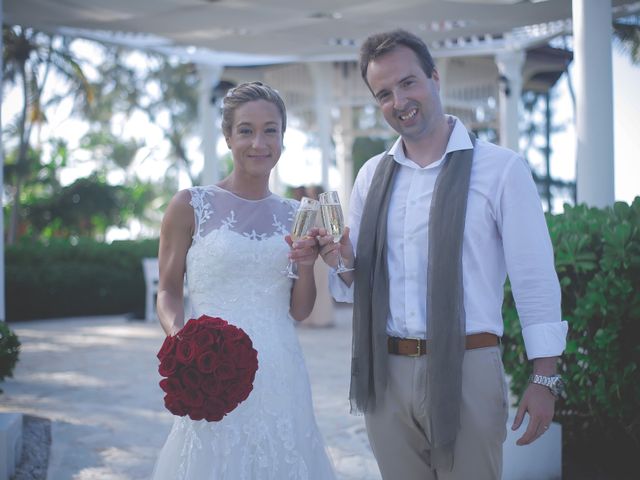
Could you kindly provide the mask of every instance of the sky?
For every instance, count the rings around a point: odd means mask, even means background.
[[[635,196],[640,196],[640,66],[631,64],[628,57],[614,56],[613,68],[615,81],[614,92],[614,116],[615,128],[614,133],[616,170],[615,171],[616,199],[631,202]]]
[[[640,196],[640,65],[633,65],[628,57],[613,47],[612,53],[613,75],[614,146],[615,199],[631,203],[636,196]],[[551,173],[553,177],[568,180],[576,179],[575,158],[576,143],[572,104],[566,79],[563,77],[557,87],[556,113],[554,123],[566,126],[565,131],[555,134],[552,139]]]

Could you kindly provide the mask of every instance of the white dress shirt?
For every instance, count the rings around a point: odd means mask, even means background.
[[[490,332],[502,337],[504,327],[501,311],[505,278],[509,275],[521,324],[526,351],[530,359],[560,355],[566,346],[567,322],[561,320],[559,283],[554,267],[553,251],[539,197],[528,166],[522,157],[512,151],[477,139],[473,160],[463,242],[462,264],[467,333]],[[421,167],[405,156],[400,137],[389,151],[399,165],[393,184],[388,216],[387,241],[387,259],[390,289],[390,312],[387,322],[387,333],[392,336],[425,338],[428,319],[426,301],[429,213],[435,182],[445,157],[425,167]],[[358,173],[350,200],[349,224],[351,241],[356,248],[364,205],[375,170],[384,154],[380,154],[366,162]],[[467,132],[461,121],[456,119],[445,153],[473,148]],[[336,301],[353,302],[353,285],[347,287],[333,271],[330,276],[330,289]]]

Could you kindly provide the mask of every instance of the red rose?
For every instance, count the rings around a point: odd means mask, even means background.
[[[203,373],[212,373],[216,365],[219,361],[218,355],[210,350],[202,353],[198,356],[196,364],[199,371]]]
[[[201,407],[204,402],[204,396],[199,388],[194,388],[186,387],[181,393],[180,398],[185,405],[189,407]]]
[[[225,416],[226,412],[226,407],[223,401],[213,398],[208,400],[204,407],[205,413],[205,417],[207,421],[220,421]]]
[[[253,388],[253,386],[249,384],[243,383],[237,383],[227,388],[227,397],[234,402],[239,403],[245,400],[249,395]]]
[[[248,383],[252,384],[254,382],[255,378],[256,370],[252,368],[248,368],[250,369],[237,369],[237,376],[241,382]]]
[[[175,350],[176,340],[175,336],[167,335],[157,355],[158,359],[162,360],[162,358],[169,354],[173,354]]]
[[[230,398],[226,398],[224,399],[225,407],[225,413],[229,413],[235,409],[238,405],[240,403]]]
[[[205,410],[205,419],[209,422],[216,422],[222,420],[226,414],[227,413],[223,410],[211,410],[209,411]]]
[[[186,365],[190,364],[195,360],[197,353],[197,345],[193,341],[183,338],[177,343],[176,354],[176,359],[181,363]]]
[[[258,361],[257,360],[257,351],[253,350],[254,349],[249,350],[245,349],[240,351],[237,358],[236,365],[238,368],[247,369],[251,368],[256,370]]]
[[[182,384],[177,378],[173,377],[168,377],[170,378],[165,378],[160,381],[159,385],[164,392],[168,394],[175,394],[179,392],[182,388]]]
[[[226,321],[218,317],[212,317],[205,315],[203,315],[198,318],[198,322],[207,327],[223,327],[229,325]]]
[[[199,331],[201,327],[198,322],[193,320],[189,320],[177,334],[180,338],[185,339],[190,339]]]
[[[188,414],[191,419],[195,421],[197,421],[205,419],[205,412],[204,408],[201,406],[199,407],[191,408],[189,414]]]
[[[215,344],[217,340],[211,331],[204,328],[198,332],[193,338],[197,346],[202,350],[211,345]]]
[[[160,387],[166,392],[165,405],[168,410],[175,415],[183,416],[187,415],[194,420],[220,421],[225,415],[235,409],[239,403],[247,399],[253,388],[253,383],[258,366],[257,353],[250,339],[243,330],[234,326],[219,318],[204,315],[195,320],[191,319],[174,337],[166,337],[157,355],[160,360],[159,373],[164,377],[160,382]]]
[[[225,343],[229,341],[233,342],[237,341],[241,341],[246,335],[243,330],[233,326],[230,326],[230,328],[227,328],[224,335]]]
[[[216,376],[218,380],[223,381],[233,379],[236,373],[236,369],[234,365],[230,362],[226,360],[221,360],[217,365],[214,371]]]
[[[175,373],[177,366],[177,361],[175,355],[166,355],[161,360],[158,370],[161,375],[167,377],[172,375]]]
[[[211,375],[208,375],[203,378],[203,380],[201,384],[201,388],[204,394],[208,396],[207,402],[211,400],[211,397],[216,397],[220,395],[222,391],[222,387],[221,383],[217,380],[215,376]]]
[[[187,411],[187,407],[183,403],[178,395],[167,394],[164,398],[165,406],[171,413],[178,416],[182,416],[186,415]]]
[[[180,374],[180,379],[183,385],[188,388],[199,388],[202,382],[203,375],[196,369],[191,367],[183,369]]]

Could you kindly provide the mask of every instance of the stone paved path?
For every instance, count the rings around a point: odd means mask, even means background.
[[[163,338],[159,325],[126,320],[123,316],[82,318],[38,321],[11,324],[23,344],[20,361],[12,378],[3,383],[4,394],[0,396],[0,411],[21,412],[52,419],[52,441],[48,480],[130,480],[145,479],[150,475],[157,453],[170,429],[171,417],[164,409],[159,388],[155,354]],[[311,380],[318,423],[326,441],[340,480],[380,480],[380,475],[368,445],[362,417],[349,416],[347,398],[350,348],[350,310],[345,307],[336,308],[336,326],[324,329],[298,328],[299,338],[305,354]]]

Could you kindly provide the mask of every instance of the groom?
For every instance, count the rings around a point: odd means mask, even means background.
[[[529,413],[529,424],[517,444],[530,444],[545,432],[553,418],[554,404],[562,383],[556,372],[557,356],[564,351],[567,326],[560,315],[560,289],[554,266],[552,249],[537,190],[525,161],[516,153],[475,138],[456,117],[444,115],[439,95],[440,77],[425,43],[413,34],[400,30],[370,36],[361,47],[360,64],[362,77],[372,93],[387,123],[401,136],[388,151],[369,160],[359,172],[353,188],[348,229],[339,244],[333,244],[329,236],[319,237],[322,257],[335,268],[338,252],[355,271],[330,276],[330,288],[337,301],[354,301],[352,374],[350,397],[353,411],[364,412],[369,439],[384,479],[494,480],[502,477],[502,445],[505,439],[508,401],[499,344],[503,329],[501,310],[504,283],[508,272],[517,305],[528,357],[533,360],[533,374],[519,406],[512,429],[520,428],[525,413]]]

